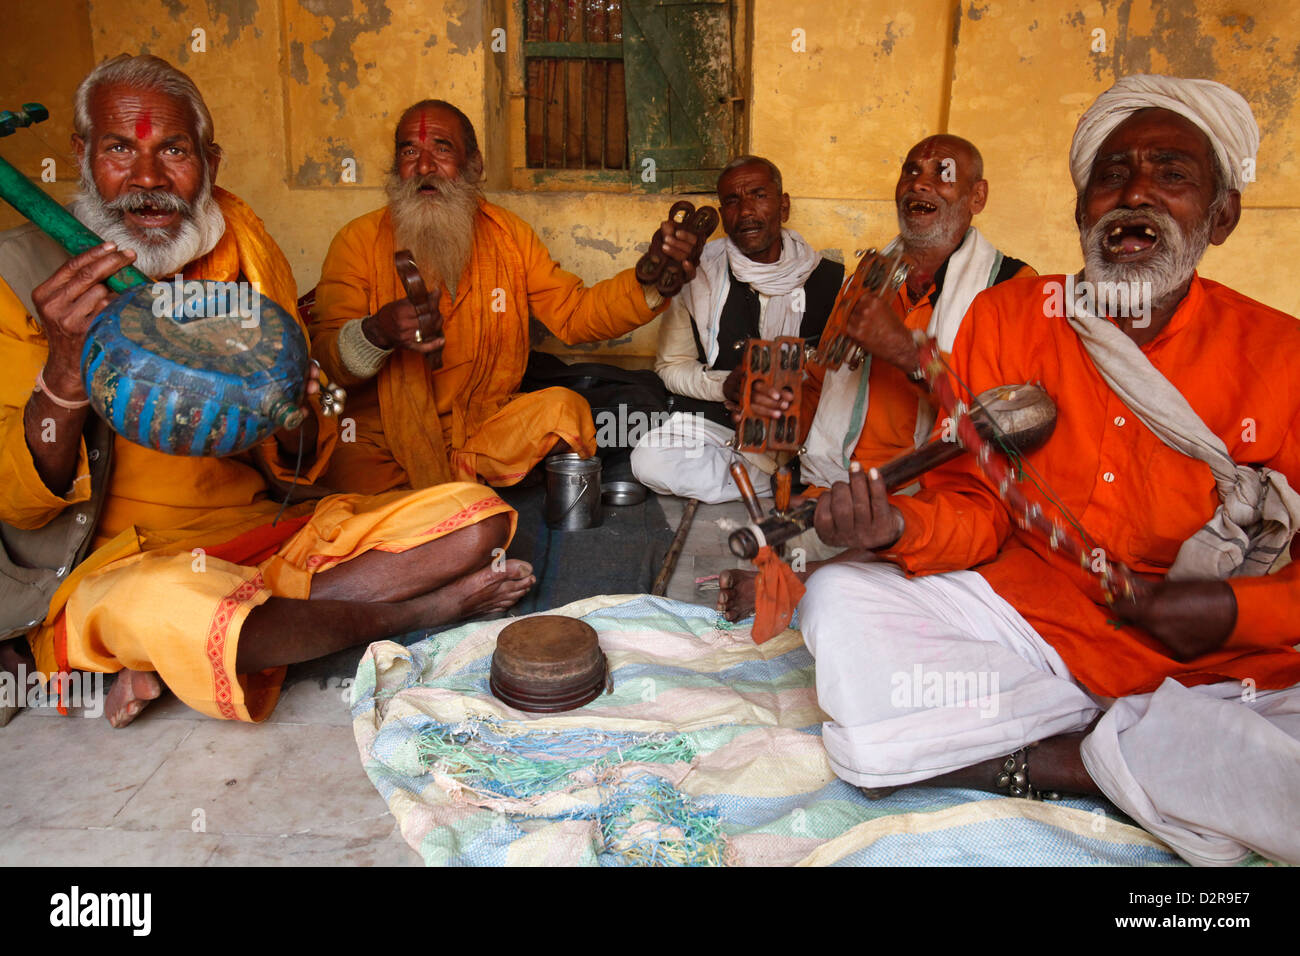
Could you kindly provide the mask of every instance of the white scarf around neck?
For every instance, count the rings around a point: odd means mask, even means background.
[[[713,240],[706,245],[697,268],[696,277],[679,293],[695,325],[706,354],[706,363],[711,367],[716,363],[719,349],[718,338],[721,315],[730,291],[730,274],[749,285],[758,293],[769,297],[763,317],[762,337],[797,336],[805,313],[794,308],[793,293],[802,288],[822,258],[797,231],[783,228],[781,255],[775,263],[761,263],[750,259],[728,238]]]

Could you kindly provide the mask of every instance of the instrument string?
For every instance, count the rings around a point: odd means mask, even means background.
[[[1095,548],[1095,543],[1082,524],[1064,503],[1050,489],[1050,484],[1024,457],[996,423],[970,387],[936,349],[935,354],[948,376],[966,392],[968,403],[983,409],[992,429],[995,442],[1011,461],[1017,472],[1017,480],[1029,482],[1049,504],[1057,510],[1064,519],[1079,535],[1089,549]]]
[[[304,431],[300,426],[297,454],[292,482],[272,523],[272,528],[276,525],[282,516],[292,497],[298,482],[304,451]]]

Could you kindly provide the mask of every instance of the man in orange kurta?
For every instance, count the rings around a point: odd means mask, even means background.
[[[846,334],[869,353],[865,363],[855,371],[846,365],[829,373],[821,364],[810,363],[802,392],[802,418],[809,431],[799,461],[805,497],[817,497],[834,481],[846,479],[851,461],[867,469],[903,454],[927,439],[936,414],[922,378],[912,333],[917,330],[936,337],[946,355],[976,292],[1010,278],[1037,274],[1028,264],[997,251],[971,222],[986,206],[989,191],[979,150],[966,139],[946,134],[927,137],[912,147],[903,160],[895,192],[897,219],[909,274],[890,300],[865,297],[851,313],[837,307],[820,339],[821,349]],[[720,576],[718,608],[732,621],[754,613],[755,572],[729,569]],[[789,397],[758,384],[752,407],[777,419],[789,406]],[[808,559],[828,559],[839,549],[828,548],[809,532],[790,543]],[[803,580],[820,565],[821,560],[812,560],[795,573]]]
[[[121,673],[105,706],[116,726],[130,721],[164,684],[189,705],[216,718],[263,720],[274,706],[286,665],[354,644],[512,603],[531,583],[526,564],[489,561],[512,533],[514,512],[489,490],[469,483],[386,496],[336,495],[290,507],[274,522],[281,505],[269,482],[291,483],[300,447],[306,483],[322,473],[338,435],[331,420],[310,416],[299,432],[281,432],[245,454],[221,458],[171,456],[128,443],[90,414],[80,373],[80,356],[90,322],[112,297],[101,281],[134,260],[150,276],[249,282],[270,300],[292,307],[296,297],[290,266],[257,217],[236,197],[212,185],[219,159],[207,108],[189,78],[157,58],[121,56],[96,67],[78,91],[79,114],[91,120],[73,139],[85,173],[76,213],[112,241],[71,259],[30,225],[0,237],[0,363],[8,371],[0,385],[0,504],[6,566],[22,568],[6,579],[3,638],[25,632],[41,674],[77,669]],[[48,555],[50,567],[23,562],[32,554]],[[11,669],[19,656],[9,644],[4,661]],[[20,605],[32,620],[10,620]]]
[[[1296,320],[1194,273],[1206,245],[1225,241],[1240,217],[1241,159],[1254,156],[1259,134],[1246,101],[1220,83],[1136,75],[1117,82],[1081,119],[1071,154],[1085,267],[1081,276],[1013,280],[977,296],[952,351],[954,376],[975,392],[1004,383],[1040,381],[1059,406],[1056,431],[1025,463],[1040,486],[1086,538],[1087,567],[1065,557],[1044,536],[1022,530],[970,456],[930,472],[916,497],[888,497],[878,477],[856,473],[821,498],[816,532],[830,543],[873,550],[882,561],[831,565],[812,575],[802,607],[804,637],[816,656],[819,703],[830,716],[824,738],[837,773],[854,784],[883,789],[922,781],[1034,796],[1053,790],[1102,793],[1194,864],[1232,864],[1252,849],[1274,859],[1300,863],[1300,654],[1300,573],[1294,564],[1268,576],[1300,526],[1300,498],[1286,480],[1300,481],[1300,389],[1294,385],[1300,333]],[[1135,597],[1106,606],[1094,570],[1119,561],[1140,575]]]
[[[520,395],[518,391],[528,357],[530,313],[566,343],[597,341],[621,335],[651,320],[665,304],[654,288],[640,286],[631,268],[590,288],[556,264],[531,228],[514,214],[483,199],[479,185],[483,163],[472,124],[458,109],[441,101],[423,101],[406,110],[395,133],[395,164],[388,183],[389,205],[350,222],[330,245],[315,294],[313,352],[327,373],[349,387],[344,439],[336,450],[325,482],[340,490],[375,492],[455,480],[515,485],[552,450],[571,450],[588,457],[596,452],[595,431],[589,407],[577,393],[557,387]],[[395,249],[410,249],[441,315],[441,333],[429,319],[419,319],[398,278],[393,259]],[[664,224],[664,253],[681,261],[694,249],[688,235]]]
[[[821,338],[823,348],[845,333],[869,353],[861,370],[842,368],[830,372],[816,363],[810,365],[803,395],[804,417],[811,425],[806,450],[801,457],[804,479],[817,495],[834,481],[846,478],[851,460],[869,468],[909,451],[928,437],[934,418],[931,400],[924,387],[912,334],[920,330],[939,340],[941,351],[947,354],[976,292],[1014,277],[1037,274],[1027,263],[998,252],[971,223],[986,206],[989,189],[979,151],[967,140],[947,134],[927,137],[912,147],[904,158],[895,190],[899,236],[910,269],[906,280],[889,301],[866,296],[851,313],[838,309]]]

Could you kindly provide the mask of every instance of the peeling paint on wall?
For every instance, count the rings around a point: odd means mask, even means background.
[[[327,162],[322,162],[309,155],[300,164],[294,175],[294,185],[308,187],[340,184],[343,160],[356,160],[355,151],[346,143],[337,141],[332,137],[326,137],[325,146],[329,158]],[[358,183],[364,182],[359,164],[356,171]]]
[[[475,17],[469,16],[468,3],[462,0],[455,4],[447,4],[449,17],[446,23],[446,33],[450,46],[450,52],[461,55],[469,55],[477,52],[483,43],[482,13],[481,8]]]
[[[575,226],[571,231],[571,238],[577,245],[602,252],[614,259],[616,259],[624,254],[623,248],[609,239],[593,238],[590,227],[584,226]]]
[[[307,84],[309,80],[305,59],[305,46],[299,41],[295,40],[290,43],[289,77],[299,84]]]
[[[354,88],[358,87],[357,64],[352,48],[354,43],[363,33],[378,32],[391,23],[391,13],[384,0],[359,0],[364,10],[360,15],[353,15],[353,0],[301,0],[301,6],[313,14],[333,21],[332,29],[322,38],[311,43],[312,49],[326,65],[326,96],[321,99],[323,103],[333,102],[337,107],[339,116],[346,114],[347,110],[342,87]]]
[[[900,38],[901,34],[894,34],[894,22],[890,21],[886,24],[884,36],[878,43],[886,55],[892,54],[894,48],[895,42]]]
[[[255,37],[261,37],[261,30],[257,24],[259,7],[258,0],[205,0],[210,21],[214,22],[220,17],[225,17],[227,24],[227,33],[221,41],[230,45],[235,42],[244,28],[251,27]]]
[[[1259,54],[1260,43],[1247,43],[1245,36],[1254,30],[1255,18],[1242,14],[1224,14],[1215,18],[1207,17],[1201,9],[1213,3],[1190,4],[1154,3],[1140,5],[1140,12],[1154,19],[1149,29],[1134,28],[1135,0],[1101,0],[1102,14],[1114,11],[1119,26],[1109,45],[1109,57],[1094,56],[1093,78],[1106,82],[1131,73],[1163,73],[1193,77],[1216,77],[1224,75],[1222,44],[1230,39],[1237,50]],[[1234,81],[1235,88],[1255,106],[1263,134],[1277,133],[1288,120],[1300,86],[1296,68],[1300,65],[1300,43],[1291,42],[1290,69],[1283,71],[1255,71]],[[1278,57],[1277,38],[1271,38],[1262,52]],[[1080,11],[1065,22],[1082,25],[1088,22]]]

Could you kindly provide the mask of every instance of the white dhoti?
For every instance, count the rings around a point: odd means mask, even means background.
[[[912,784],[1012,752],[1028,743],[1088,727],[1104,705],[1074,681],[1057,652],[977,573],[965,571],[907,579],[894,565],[844,563],[827,566],[811,576],[800,609],[803,637],[815,657],[818,703],[831,719],[822,727],[825,744],[836,774],[856,785],[874,788]],[[1108,709],[1081,747],[1084,763],[1094,781],[1113,803],[1193,864],[1238,863],[1251,849],[1274,860],[1300,864],[1300,688],[1245,693],[1237,682],[1187,688],[1168,679],[1153,693],[1121,698]]]
[[[678,412],[671,415],[664,424],[646,433],[632,450],[631,463],[636,479],[658,493],[697,499],[706,504],[740,500],[740,493],[728,470],[737,454],[744,463],[752,483],[760,496],[770,496],[769,477],[778,468],[775,458],[770,454],[737,453],[728,446],[735,431],[695,414]]]

